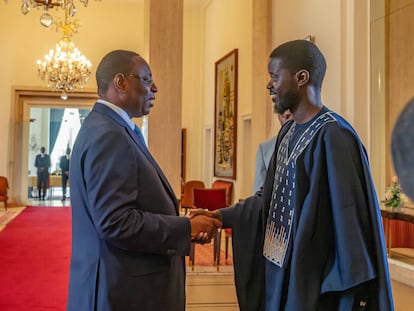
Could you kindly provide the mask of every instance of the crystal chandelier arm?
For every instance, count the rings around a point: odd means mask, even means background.
[[[40,22],[43,26],[48,27],[53,23],[53,17],[48,13],[48,9],[51,8],[63,9],[66,11],[67,8],[69,8],[69,14],[72,18],[76,14],[77,10],[75,4],[75,0],[21,0],[21,10],[22,14],[26,15],[30,12],[31,8],[39,8],[43,7],[45,12],[41,17]],[[79,2],[83,4],[86,8],[90,2],[87,0],[79,0]],[[8,4],[8,0],[3,0],[6,5]],[[102,1],[100,0],[94,0],[97,1]]]
[[[65,1],[60,1],[44,0],[33,0],[36,4],[38,6],[45,6],[45,8],[54,8],[56,6],[61,6],[62,4],[62,2],[64,3]]]
[[[69,96],[66,94],[72,92],[78,88],[83,88],[86,83],[89,79],[91,72],[91,63],[75,46],[71,39],[72,35],[78,31],[78,21],[70,17],[74,6],[70,5],[64,7],[65,11],[65,15],[64,20],[57,19],[56,25],[58,30],[61,30],[63,34],[63,38],[56,46],[55,50],[50,50],[49,54],[45,56],[43,61],[37,60],[38,70],[39,79],[46,81],[48,86],[54,89],[62,92],[61,98],[65,100]]]

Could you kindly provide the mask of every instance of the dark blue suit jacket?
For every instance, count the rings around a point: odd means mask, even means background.
[[[184,256],[188,254],[190,246],[190,222],[184,217],[178,217],[178,204],[172,189],[163,173],[136,134],[116,112],[100,103],[96,103],[92,111],[85,120],[79,133],[72,152],[70,172],[71,180],[72,226],[72,251],[69,293],[67,310],[73,311],[94,310],[105,311],[156,310],[183,311],[185,307],[185,271]]]
[[[62,174],[66,171],[68,171],[70,167],[70,161],[71,160],[67,159],[66,155],[62,155],[64,156],[61,156],[60,160],[60,164],[59,166],[62,172]]]
[[[61,170],[62,184],[65,188],[64,191],[66,188],[66,183],[69,177],[66,173],[68,170],[69,172],[70,164],[70,159],[68,159],[66,155],[62,155],[60,159],[60,164],[59,166]]]

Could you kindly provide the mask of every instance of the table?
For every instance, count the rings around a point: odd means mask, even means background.
[[[60,187],[62,186],[62,182],[61,178],[63,178],[59,175],[49,175],[49,187]],[[31,187],[36,187],[37,185],[37,176],[28,176],[28,186]],[[68,182],[69,184],[69,179]]]
[[[381,207],[381,214],[383,218],[384,222],[384,231],[386,239],[387,250],[390,257],[392,257],[394,251],[398,253],[398,251],[392,250],[392,238],[390,226],[390,222],[393,220],[398,220],[414,224],[414,208],[410,206],[399,208]],[[403,255],[410,257],[414,257],[414,249],[410,248],[404,248]]]

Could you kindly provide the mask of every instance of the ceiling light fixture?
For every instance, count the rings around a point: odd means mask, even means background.
[[[43,61],[39,60],[37,61],[38,69],[38,74],[41,79],[47,82],[48,87],[51,87],[62,92],[61,98],[65,101],[68,97],[68,93],[73,91],[78,88],[83,88],[86,83],[89,79],[91,72],[91,63],[75,46],[70,37],[77,32],[78,24],[76,20],[71,20],[68,18],[69,12],[66,11],[64,21],[57,20],[56,24],[63,34],[62,40],[57,43],[55,50],[51,49],[47,55],[45,55]]]
[[[43,13],[40,17],[40,24],[45,27],[50,27],[54,22],[53,16],[49,13],[49,9],[57,9],[57,10],[61,9],[66,11],[64,12],[68,12],[70,17],[74,17],[77,11],[74,0],[21,0],[21,10],[22,14],[26,15],[30,12],[32,8],[43,9]],[[86,8],[88,5],[88,0],[79,0]],[[9,0],[3,0],[7,4]],[[101,0],[94,0],[99,1]]]

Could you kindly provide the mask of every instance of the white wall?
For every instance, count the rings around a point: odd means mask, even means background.
[[[39,18],[42,11],[33,9],[26,17],[20,11],[20,1],[8,1],[7,6],[0,0],[0,41],[2,45],[0,52],[0,105],[2,113],[0,115],[0,129],[1,135],[0,142],[1,146],[7,146],[7,150],[0,151],[0,175],[7,176],[9,163],[8,158],[10,147],[13,143],[9,138],[11,128],[12,108],[12,86],[46,87],[45,82],[38,79],[36,61],[44,56],[62,37],[61,32],[56,32],[54,27],[47,29],[40,25]],[[76,16],[80,21],[81,26],[78,34],[74,35],[73,40],[76,46],[92,63],[92,75],[85,88],[95,89],[96,85],[94,74],[97,64],[104,54],[114,49],[127,49],[139,52],[143,49],[143,9],[142,4],[127,3],[121,6],[111,3],[90,1],[89,6],[85,8],[79,4]]]
[[[273,10],[274,30],[273,37],[274,47],[286,41],[305,38],[306,36],[311,35],[315,38],[315,43],[320,49],[326,58],[327,64],[327,71],[322,89],[322,101],[331,109],[341,112],[341,27],[341,8],[340,1],[336,0],[316,0],[312,1],[300,0],[291,1],[277,0],[273,0]]]
[[[215,62],[234,49],[238,48],[238,116],[237,121],[238,125],[237,132],[238,139],[237,150],[238,157],[237,161],[237,179],[235,182],[235,193],[234,198],[237,200],[240,196],[242,177],[242,171],[244,164],[252,168],[255,163],[242,163],[240,155],[244,152],[246,147],[242,144],[243,140],[240,134],[243,132],[241,116],[250,113],[252,105],[251,82],[252,72],[251,68],[252,46],[252,0],[224,0],[226,1],[212,0],[206,8],[205,15],[204,68],[204,109],[204,113],[202,123],[203,127],[211,127],[214,131],[215,75]],[[212,181],[213,169],[213,163],[206,163],[211,165],[209,180],[204,180],[210,185]],[[210,159],[213,160],[214,156]]]

